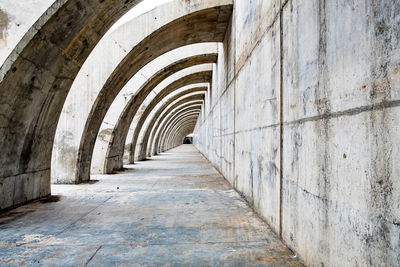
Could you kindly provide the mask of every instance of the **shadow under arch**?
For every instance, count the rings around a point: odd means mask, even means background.
[[[183,144],[192,144],[193,143],[191,138],[190,138],[186,136],[183,141]]]

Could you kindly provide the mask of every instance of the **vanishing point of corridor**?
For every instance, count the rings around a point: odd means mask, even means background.
[[[270,229],[253,211],[243,199],[197,150],[191,145],[182,145],[150,160],[131,165],[123,172],[109,176],[98,175],[91,184],[71,185],[54,185],[53,190],[55,196],[47,203],[34,202],[0,216],[0,265],[8,265],[107,266],[111,265],[126,266],[174,266],[178,265],[211,266],[227,265],[232,266],[302,266],[295,255],[283,245]]]

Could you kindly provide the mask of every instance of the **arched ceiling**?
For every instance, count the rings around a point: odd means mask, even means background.
[[[22,178],[23,188],[33,188],[33,183],[40,185],[31,194],[21,191],[20,196],[30,195],[29,199],[13,196],[6,200],[6,206],[17,205],[26,201],[50,194],[50,172],[51,152],[58,119],[67,94],[75,77],[91,51],[112,24],[128,10],[140,1],[129,0],[123,1],[113,0],[91,1],[63,0],[55,3],[38,21],[21,41],[0,69],[0,136],[5,137],[0,140],[0,146],[3,152],[0,156],[0,177],[9,179],[12,186],[16,186],[15,182],[18,177],[30,177],[31,179]],[[108,79],[92,107],[91,118],[86,124],[86,133],[96,135],[103,117],[116,95],[127,81],[141,68],[155,58],[175,48],[198,42],[222,42],[232,10],[232,4],[215,5],[210,2],[213,7],[203,9],[177,19],[155,31],[132,49]],[[88,147],[93,147],[91,143],[81,143],[83,153],[79,153],[79,162],[83,163],[77,171],[79,181],[87,180],[90,163],[87,156]]]

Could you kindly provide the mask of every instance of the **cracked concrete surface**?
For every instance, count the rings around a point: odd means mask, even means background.
[[[212,265],[247,266],[302,266],[298,259],[283,245],[272,231],[253,211],[242,198],[197,150],[191,145],[183,145],[158,156],[151,160],[128,166],[126,171],[110,176],[101,175],[95,176],[97,183],[76,185],[54,185],[53,192],[59,196],[46,203],[35,202],[4,214],[0,218],[0,265],[18,265],[106,266],[111,264],[125,266],[193,265],[198,266]]]

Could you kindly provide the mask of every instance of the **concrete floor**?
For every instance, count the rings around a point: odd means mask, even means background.
[[[276,236],[224,179],[197,151],[192,145],[184,145],[148,160],[128,167],[126,171],[113,175],[93,176],[100,181],[94,184],[74,185],[53,185],[53,193],[61,198],[54,197],[52,202],[35,202],[4,214],[0,216],[0,265],[29,265],[96,266],[122,265],[129,266],[179,266],[183,265],[200,266],[301,266],[300,262],[279,240]]]

